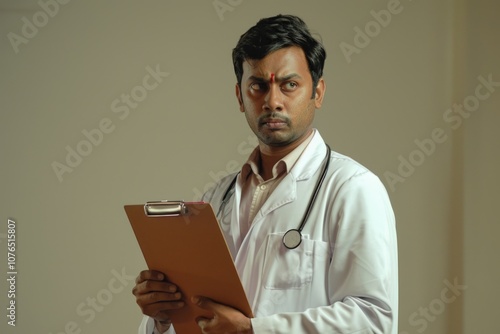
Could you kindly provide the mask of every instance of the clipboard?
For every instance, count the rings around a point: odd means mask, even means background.
[[[203,202],[163,201],[148,202],[144,205],[125,205],[124,207],[132,228],[149,269],[163,272],[171,282],[177,285],[184,297],[185,307],[171,313],[171,319],[177,334],[185,334],[202,333],[195,320],[200,315],[211,319],[214,315],[202,309],[191,302],[191,297],[196,295],[205,296],[218,302],[238,309],[248,317],[253,317],[252,312],[227,245],[211,205]]]

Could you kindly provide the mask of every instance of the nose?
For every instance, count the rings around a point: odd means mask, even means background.
[[[263,110],[268,112],[271,111],[282,111],[283,109],[283,96],[280,88],[279,85],[275,84],[270,84],[267,92],[265,96],[263,107]]]

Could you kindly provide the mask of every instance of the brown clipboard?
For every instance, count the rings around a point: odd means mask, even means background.
[[[185,334],[202,333],[195,320],[199,316],[212,318],[213,314],[194,305],[191,301],[192,296],[205,296],[223,304],[236,308],[249,317],[253,316],[243,288],[227,245],[211,205],[203,202],[163,201],[148,202],[144,205],[124,205],[125,210],[149,270],[157,270],[164,273],[170,281],[178,286],[184,297],[185,305],[182,309],[172,312],[171,319],[177,334]]]

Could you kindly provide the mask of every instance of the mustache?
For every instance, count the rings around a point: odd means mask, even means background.
[[[259,124],[267,123],[268,122],[272,120],[275,121],[280,121],[286,123],[288,126],[290,123],[290,119],[288,116],[281,114],[277,112],[272,112],[272,113],[260,115],[258,119]]]

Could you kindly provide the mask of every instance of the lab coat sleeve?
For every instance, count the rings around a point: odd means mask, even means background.
[[[354,333],[359,334],[370,333],[397,334],[398,285],[397,268],[397,246],[394,217],[387,193],[379,179],[368,171],[348,178],[338,189],[330,194],[327,212],[332,253],[328,271],[327,283],[328,298],[331,304],[308,309],[303,312],[291,313],[280,313],[260,318],[252,318],[252,325],[255,334],[274,333],[318,333]]]
[[[138,334],[175,334],[175,331],[172,325],[167,332],[163,333],[158,332],[155,328],[154,322],[153,318],[146,316],[144,316],[141,323],[139,327]]]

